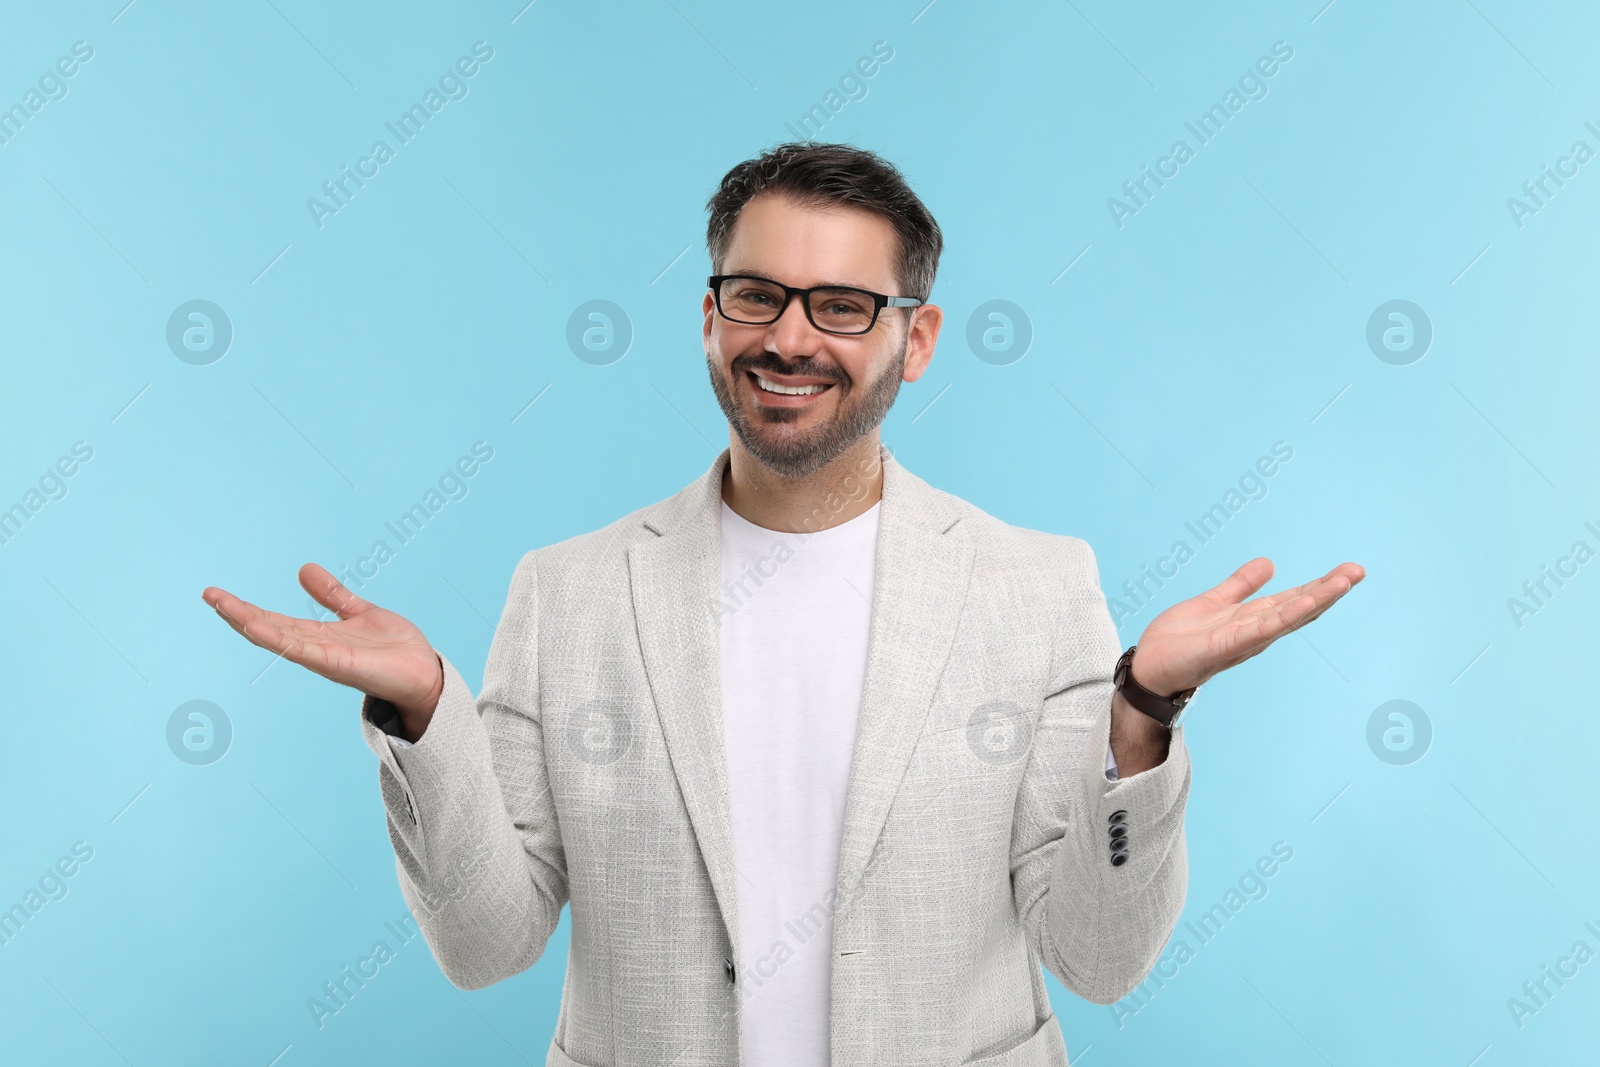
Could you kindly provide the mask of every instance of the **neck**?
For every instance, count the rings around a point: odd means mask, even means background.
[[[731,510],[751,523],[772,530],[795,533],[810,533],[839,525],[867,512],[881,500],[883,476],[878,429],[874,429],[820,470],[800,478],[788,478],[762,466],[730,429],[730,458],[722,483],[722,498]]]

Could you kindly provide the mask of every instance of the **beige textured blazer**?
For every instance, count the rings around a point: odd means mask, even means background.
[[[1144,980],[1172,932],[1186,896],[1187,868],[1183,815],[1192,774],[1180,725],[1163,765],[1114,782],[1104,776],[1114,664],[1120,651],[1089,546],[1080,539],[1012,527],[913,476],[886,451],[867,673],[834,898],[818,905],[832,912],[831,1046],[836,1067],[900,1065],[1066,1066],[1065,1042],[1046,995],[1041,963],[1079,997],[1110,1004]],[[720,509],[726,450],[694,484],[601,530],[526,553],[515,570],[477,699],[448,659],[442,698],[428,730],[412,748],[392,750],[393,707],[368,697],[363,703],[363,736],[380,761],[379,778],[402,891],[446,977],[460,988],[477,989],[521,972],[538,960],[568,901],[572,923],[562,1002],[547,1065],[584,1067],[738,1065],[740,1003],[759,994],[760,977],[736,973],[736,897],[719,693]]]

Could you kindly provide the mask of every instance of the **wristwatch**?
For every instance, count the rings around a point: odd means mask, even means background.
[[[1131,665],[1137,645],[1129,647],[1121,656],[1116,665],[1113,676],[1115,688],[1131,706],[1159,722],[1170,730],[1178,725],[1185,707],[1200,687],[1193,687],[1168,697],[1163,697],[1144,688],[1131,675]]]

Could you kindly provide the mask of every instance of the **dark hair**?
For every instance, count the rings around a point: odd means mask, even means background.
[[[929,299],[942,249],[942,234],[936,221],[895,166],[874,153],[850,145],[795,142],[779,145],[730,169],[706,204],[710,214],[707,233],[707,248],[716,273],[721,273],[735,223],[747,201],[764,192],[781,193],[805,205],[844,205],[869,210],[889,220],[899,240],[896,276],[901,292],[894,294]]]

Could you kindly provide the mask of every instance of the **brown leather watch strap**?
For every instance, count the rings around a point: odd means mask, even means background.
[[[1120,657],[1113,674],[1113,681],[1116,689],[1130,705],[1170,729],[1175,727],[1185,706],[1199,687],[1190,688],[1166,698],[1144,688],[1132,677],[1131,666],[1137,645],[1129,647]]]

